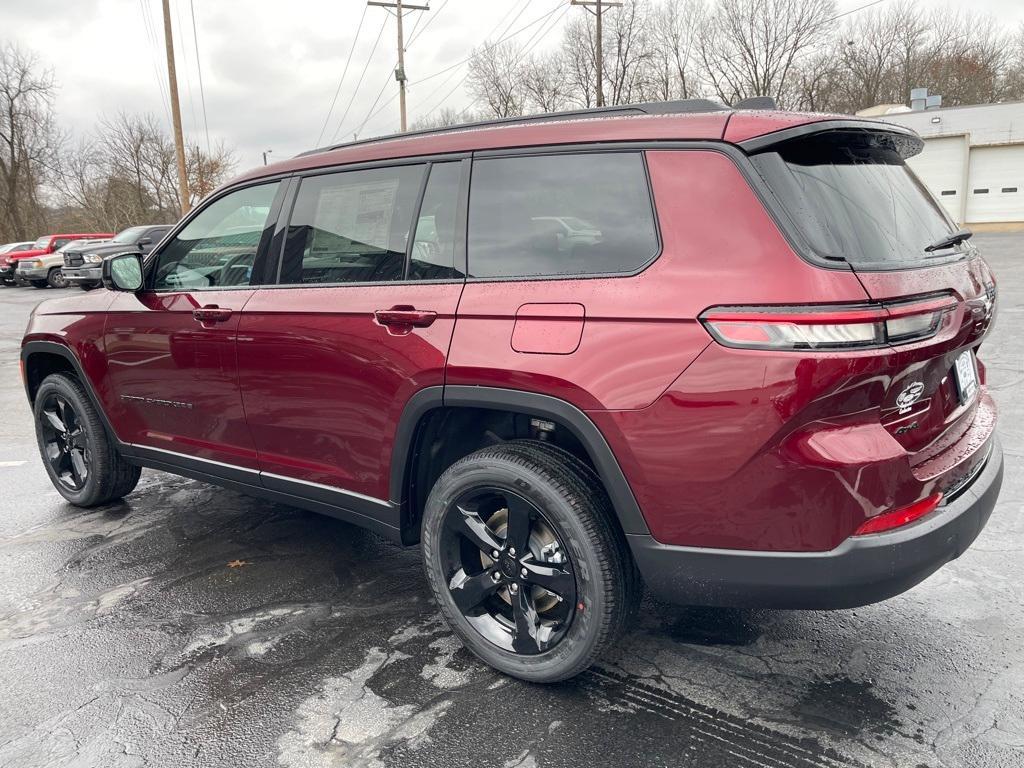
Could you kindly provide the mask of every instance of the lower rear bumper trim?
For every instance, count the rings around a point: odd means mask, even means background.
[[[850,608],[881,601],[910,589],[950,561],[960,556],[984,528],[996,503],[1003,476],[1003,454],[997,437],[993,437],[990,454],[982,470],[952,500],[920,520],[892,531],[847,539],[835,549],[825,552],[773,552],[703,548],[660,544],[648,535],[627,535],[632,551],[650,592],[663,599],[681,604],[790,609],[829,609]]]

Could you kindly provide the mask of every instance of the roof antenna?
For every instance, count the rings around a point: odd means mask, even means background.
[[[739,110],[775,110],[778,108],[774,98],[770,96],[755,96],[742,99],[735,103],[732,108]]]

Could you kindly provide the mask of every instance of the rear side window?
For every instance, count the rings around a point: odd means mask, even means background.
[[[469,206],[468,265],[470,276],[480,278],[501,277],[562,276],[632,272],[645,265],[658,253],[658,237],[642,155],[637,152],[622,152],[498,158],[474,161]]]
[[[460,279],[464,276],[455,268],[456,236],[456,214],[459,198],[461,163],[449,162],[432,164],[418,219],[410,260],[408,280],[437,280]]]
[[[752,156],[752,161],[820,259],[848,261],[851,265],[878,268],[922,261],[926,259],[958,254],[963,246],[926,253],[925,248],[955,230],[941,208],[905,163],[898,144],[883,133],[833,131],[795,139],[770,151]]]
[[[422,164],[344,172],[303,178],[289,222],[280,280],[284,284],[322,284],[393,281],[402,279],[414,210],[424,171]]]

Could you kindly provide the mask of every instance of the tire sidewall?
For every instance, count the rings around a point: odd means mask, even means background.
[[[429,582],[443,613],[454,630],[472,652],[488,664],[517,677],[537,681],[550,681],[570,676],[580,670],[581,659],[589,659],[602,637],[601,617],[605,614],[605,591],[597,580],[604,572],[600,566],[597,553],[565,498],[545,479],[520,464],[504,458],[488,457],[471,462],[458,462],[441,476],[430,493],[425,510],[422,536],[424,564]],[[549,522],[568,551],[576,581],[577,603],[583,602],[582,612],[578,605],[567,633],[553,649],[537,655],[520,655],[498,647],[479,634],[456,607],[448,591],[440,555],[442,527],[451,502],[471,488],[489,486],[519,494],[535,504]]]
[[[40,386],[36,393],[33,408],[37,443],[44,467],[57,491],[68,501],[75,505],[88,506],[100,494],[101,474],[103,468],[99,466],[103,448],[100,441],[107,439],[102,431],[95,428],[96,420],[92,412],[92,405],[82,399],[76,389],[71,386],[61,377],[48,377]],[[90,460],[88,464],[88,477],[83,487],[76,492],[62,484],[45,456],[45,443],[40,421],[40,416],[47,397],[54,394],[61,396],[71,404],[86,430],[86,442]]]
[[[61,268],[57,267],[50,270],[47,277],[47,282],[52,288],[59,289],[63,288],[67,286],[67,282],[64,278],[62,273]]]

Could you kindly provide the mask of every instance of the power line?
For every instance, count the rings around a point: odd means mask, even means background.
[[[362,14],[360,18],[354,38],[352,43],[336,90],[326,117],[316,142],[315,146],[319,145],[331,117],[343,84],[357,44],[363,23],[365,19],[368,6],[364,5]]]
[[[146,0],[140,0],[141,13],[147,37],[151,47],[151,60],[156,78],[161,102],[168,126],[172,123],[166,90],[166,79],[162,74],[156,58],[158,45],[158,41]]]
[[[192,131],[197,130],[198,122],[196,114],[190,75],[187,50],[187,46],[183,43],[181,51],[182,62],[185,73],[186,86],[188,93],[189,104],[192,122]],[[174,8],[179,30],[184,28],[182,21],[180,5],[182,0],[175,0]]]
[[[512,38],[549,18],[560,9],[560,5],[555,8],[503,37],[491,44],[493,46]],[[414,86],[428,81],[447,73],[472,59],[474,55],[470,55],[440,70],[413,82]],[[360,126],[364,126],[398,97],[396,93],[363,121]]]
[[[826,21],[827,24],[838,19],[882,3],[887,0],[873,0],[873,1],[847,11],[837,14]]]
[[[207,154],[211,155],[211,149],[204,89],[198,40],[196,19],[194,5],[194,0],[189,0],[193,33],[195,58],[198,76],[204,129]]]
[[[410,33],[406,46],[408,48],[412,43],[414,39],[418,36],[417,31],[422,21],[425,17],[424,14],[419,14]],[[428,25],[444,7],[447,4],[448,0],[444,0],[441,5],[433,15],[428,19],[427,24]],[[421,32],[426,30],[426,25]]]
[[[338,127],[332,136],[332,143],[337,136],[354,102],[355,98],[364,79],[366,72],[376,50],[386,25],[387,18],[385,17],[382,22],[372,49],[364,65],[358,81],[344,112],[338,123]]]

